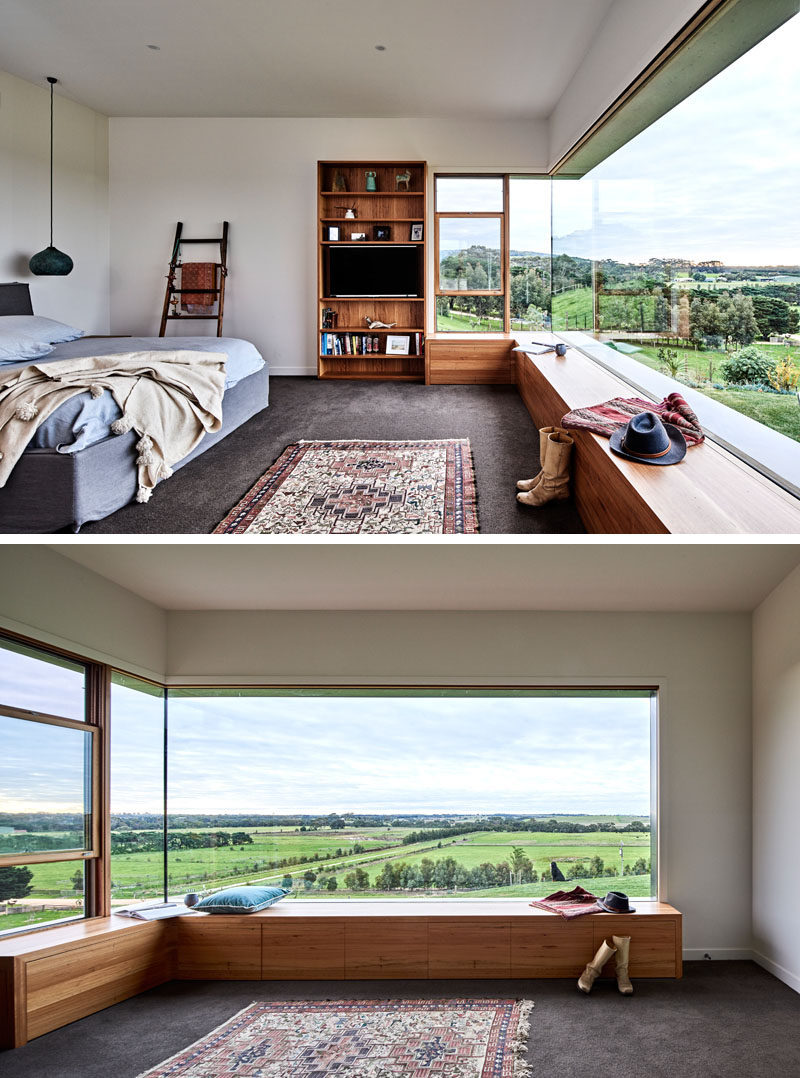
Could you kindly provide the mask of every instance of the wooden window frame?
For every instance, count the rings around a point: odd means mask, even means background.
[[[90,737],[90,829],[84,847],[59,850],[0,854],[0,866],[20,866],[46,863],[75,861],[85,865],[84,906],[82,919],[105,915],[109,909],[109,898],[106,880],[110,883],[110,867],[108,855],[110,825],[108,795],[109,762],[109,741],[108,732],[110,671],[107,666],[93,662],[81,656],[5,630],[0,637],[0,643],[23,644],[41,653],[43,662],[49,657],[69,659],[84,668],[84,719],[75,719],[17,707],[0,702],[0,715],[26,722],[81,731]]]
[[[510,173],[435,173],[433,177],[434,205],[434,330],[439,333],[436,320],[436,299],[440,296],[456,298],[469,296],[486,297],[504,296],[503,309],[503,324],[502,333],[510,333],[510,295],[509,240]],[[440,288],[440,270],[439,225],[440,219],[500,219],[500,262],[501,284],[500,289],[445,290]],[[436,184],[439,179],[488,179],[502,179],[502,211],[439,211],[437,207],[437,193]]]

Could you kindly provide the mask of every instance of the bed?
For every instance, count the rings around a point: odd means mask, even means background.
[[[84,523],[101,519],[134,500],[137,486],[135,431],[113,435],[108,428],[120,412],[108,391],[95,401],[87,391],[69,400],[42,424],[0,493],[0,533],[44,533],[70,529],[77,532]],[[233,338],[188,338],[82,337],[58,344],[47,358],[21,361],[18,366],[74,357],[117,354],[130,351],[180,349],[227,354],[222,426],[218,431],[207,433],[186,457],[172,465],[173,471],[199,456],[268,405],[269,384],[267,363],[251,343]],[[34,314],[27,284],[0,284],[0,316]],[[4,373],[14,367],[7,364],[0,369]],[[147,513],[146,503],[139,508]]]

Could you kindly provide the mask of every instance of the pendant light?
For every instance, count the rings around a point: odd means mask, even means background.
[[[66,254],[53,246],[53,119],[54,85],[58,82],[57,78],[48,76],[47,80],[50,84],[50,246],[37,253],[30,259],[29,266],[32,273],[36,275],[67,275],[73,270],[73,260]]]

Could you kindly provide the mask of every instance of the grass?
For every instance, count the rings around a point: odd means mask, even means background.
[[[725,352],[711,350],[699,351],[692,348],[677,348],[689,377],[698,384],[694,387],[700,392],[757,421],[795,440],[800,442],[800,408],[795,394],[776,394],[736,388],[715,389],[711,383],[724,381],[719,367],[727,356]],[[657,356],[657,348],[645,346],[631,358],[666,374],[665,368]],[[788,352],[785,346],[758,343],[757,347],[775,359],[780,358]],[[789,354],[799,359],[798,350],[788,349]]]
[[[552,324],[553,330],[568,329],[591,329],[593,324],[593,296],[591,287],[584,287],[552,295]]]
[[[78,916],[82,916],[82,911],[74,909],[51,909],[32,912],[11,912],[0,915],[0,932],[15,928],[55,921]]]

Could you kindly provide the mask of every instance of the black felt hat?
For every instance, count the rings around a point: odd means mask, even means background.
[[[632,417],[628,424],[613,432],[610,437],[610,448],[617,455],[646,464],[665,465],[676,463],[685,456],[687,447],[684,437],[678,428],[671,424],[663,422],[659,416],[650,411],[645,411]]]
[[[604,899],[598,899],[596,903],[609,913],[630,913],[635,912],[635,908],[630,907],[627,895],[621,892],[612,891],[607,893]]]

